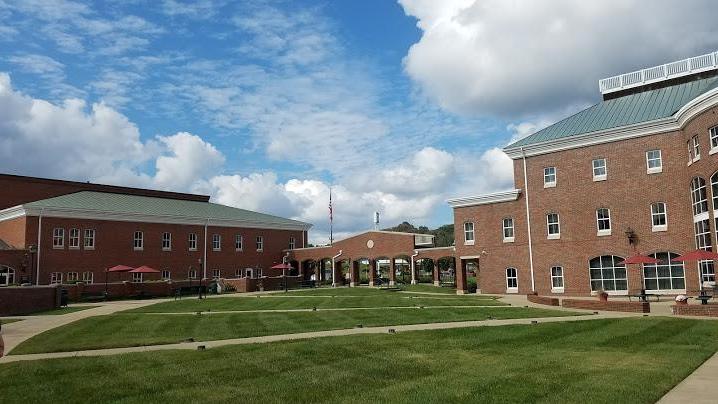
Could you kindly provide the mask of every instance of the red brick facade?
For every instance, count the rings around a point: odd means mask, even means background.
[[[525,161],[528,184],[524,184],[524,159],[514,159],[515,188],[521,190],[517,200],[512,201],[454,208],[454,219],[457,257],[479,257],[479,289],[484,293],[507,293],[506,267],[516,268],[518,273],[518,293],[532,294],[525,197],[529,198],[535,291],[542,295],[552,295],[550,267],[563,266],[564,288],[562,295],[590,295],[589,259],[604,255],[629,256],[639,252],[644,255],[659,252],[683,253],[696,248],[691,207],[690,181],[695,175],[706,179],[710,206],[710,178],[718,169],[718,154],[709,154],[709,128],[718,125],[718,108],[713,107],[694,117],[679,131],[651,135],[527,157]],[[668,231],[652,232],[650,204],[663,201],[667,205]],[[597,235],[596,212],[598,208],[610,208],[611,234],[603,237]],[[685,280],[688,293],[695,293],[699,287],[697,264],[689,261],[685,266]],[[661,149],[662,173],[647,174],[646,151]],[[688,165],[687,140],[698,134],[702,150],[700,160]],[[560,239],[547,239],[547,213],[558,213],[560,217]],[[641,274],[638,265],[628,265],[628,291],[636,291],[642,288]],[[605,158],[607,163],[607,180],[593,181],[592,159]],[[514,219],[514,242],[503,243],[502,220],[506,216]],[[465,245],[463,228],[465,221],[475,223],[475,245]],[[556,167],[556,187],[544,188],[544,167]],[[711,205],[710,214],[713,247],[716,240],[715,219]],[[630,245],[626,233],[630,227],[637,237],[637,245]]]

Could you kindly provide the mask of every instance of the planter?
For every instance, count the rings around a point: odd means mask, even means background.
[[[599,299],[599,301],[606,302],[608,301],[608,293],[604,292],[599,292],[597,295]]]

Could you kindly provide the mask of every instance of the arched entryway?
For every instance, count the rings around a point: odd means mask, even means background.
[[[418,283],[433,283],[433,276],[434,268],[435,264],[433,259],[429,258],[420,258],[416,260],[415,266],[416,264],[417,279]]]
[[[438,278],[434,280],[436,284],[437,280],[439,285],[443,285],[455,287],[456,285],[456,265],[454,257],[443,257],[437,260]]]
[[[17,272],[12,268],[8,266],[4,265],[0,265],[0,286],[8,286],[16,283],[15,277]]]
[[[401,255],[393,258],[394,265],[395,277],[395,281],[399,283],[407,284],[411,284],[411,267],[410,262],[411,258],[405,255]]]

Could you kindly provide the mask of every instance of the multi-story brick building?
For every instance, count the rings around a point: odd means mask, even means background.
[[[126,280],[227,278],[281,274],[281,270],[270,270],[271,266],[282,262],[286,249],[305,246],[309,224],[297,221],[211,203],[208,196],[5,175],[0,175],[0,188],[5,190],[0,196],[0,285],[27,283],[42,284],[81,281],[90,283],[104,281],[106,268],[121,265],[136,267],[143,265],[162,271],[156,274],[125,274]],[[112,280],[123,279],[114,274]]]
[[[447,202],[454,208],[456,255],[461,264],[457,276],[459,291],[466,288],[465,272],[468,267],[477,267],[480,291],[487,293],[525,293],[585,295],[602,289],[619,295],[642,289],[667,294],[696,292],[704,282],[715,281],[714,262],[671,262],[670,258],[697,248],[709,250],[718,247],[718,127],[718,52],[601,80],[603,101],[506,147],[504,152],[513,159],[515,189],[505,192],[452,199]],[[654,256],[662,262],[657,265],[624,265],[622,259],[638,253]]]

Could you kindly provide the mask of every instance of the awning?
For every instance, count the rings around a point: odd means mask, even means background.
[[[271,267],[273,269],[292,269],[291,265],[283,263],[279,263],[281,264],[277,264]]]

